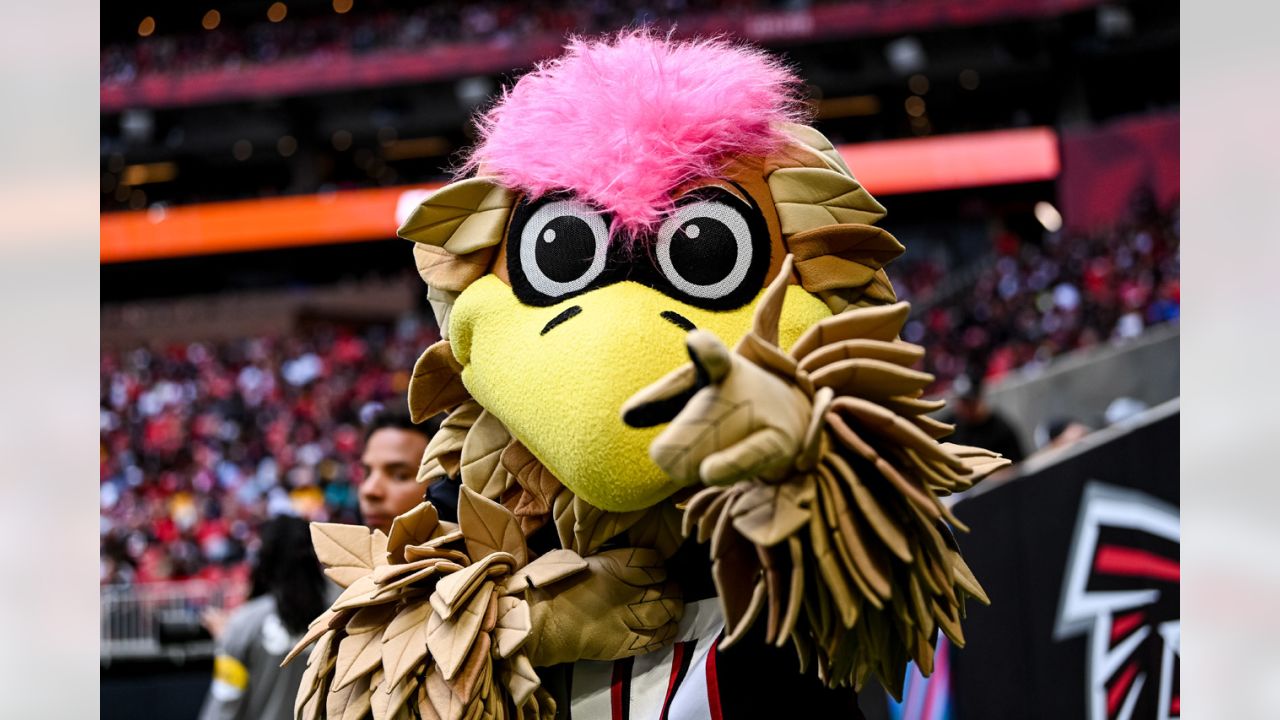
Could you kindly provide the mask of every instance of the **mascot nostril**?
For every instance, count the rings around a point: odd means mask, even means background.
[[[678,313],[668,310],[662,312],[659,316],[687,332],[696,329],[694,323]]]
[[[849,693],[874,677],[898,697],[909,661],[928,675],[940,632],[962,647],[965,600],[988,601],[950,536],[958,523],[940,497],[966,489],[1007,462],[986,450],[940,442],[952,429],[929,416],[943,405],[923,397],[933,378],[913,369],[925,351],[898,338],[908,315],[883,270],[904,248],[877,223],[885,214],[828,140],[806,122],[804,85],[788,67],[761,51],[717,39],[680,41],[637,30],[598,40],[574,40],[564,55],[527,73],[479,118],[479,138],[461,177],[426,199],[403,224],[443,338],[421,355],[408,386],[415,420],[448,413],[424,455],[418,480],[461,482],[457,525],[440,520],[430,502],[395,520],[389,535],[335,524],[313,526],[318,555],[346,590],[298,647],[317,641],[299,697],[300,717],[379,717],[595,717],[591,708],[618,673],[661,673],[627,680],[631,687],[667,687],[672,708],[719,705],[718,693],[767,693],[804,699],[805,707],[824,717],[849,707]],[[572,662],[573,682],[542,683],[545,667]],[[613,661],[648,653],[651,658],[602,672],[579,661]],[[742,659],[720,664],[719,686],[711,663],[724,652]],[[728,676],[754,667],[758,679]]]
[[[579,306],[573,306],[568,308],[554,317],[544,325],[540,333],[541,335],[545,335],[556,327],[581,313],[583,309]]]

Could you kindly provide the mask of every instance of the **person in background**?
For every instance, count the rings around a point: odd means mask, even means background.
[[[200,720],[286,720],[293,717],[294,701],[306,663],[293,663],[282,669],[279,664],[305,631],[312,620],[324,611],[329,600],[326,596],[326,581],[312,546],[308,522],[294,516],[278,516],[265,522],[260,531],[261,545],[251,574],[252,586],[249,600],[229,614],[218,629],[213,680],[201,711]]]
[[[1113,425],[1139,415],[1149,409],[1148,403],[1136,398],[1127,396],[1119,396],[1109,403],[1103,414],[1104,421],[1108,425]]]
[[[1089,434],[1093,430],[1089,426],[1071,417],[1056,417],[1049,420],[1037,429],[1036,435],[1038,448],[1037,453],[1042,452],[1056,450],[1073,444]]]
[[[394,518],[414,508],[425,499],[433,502],[442,519],[455,521],[458,496],[458,483],[446,479],[438,481],[427,489],[417,483],[417,472],[429,440],[440,424],[434,417],[422,424],[414,424],[406,412],[384,409],[373,417],[366,425],[364,446],[361,458],[362,477],[358,490],[359,509],[365,525],[388,534]]]
[[[964,445],[970,445],[990,449],[1017,463],[1025,459],[1025,453],[1015,428],[988,403],[984,393],[981,379],[975,380],[966,375],[960,375],[953,385],[955,391],[954,414],[955,432],[944,441]]]

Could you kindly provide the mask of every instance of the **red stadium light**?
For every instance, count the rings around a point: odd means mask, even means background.
[[[398,205],[436,187],[439,183],[264,199],[197,204],[167,208],[164,213],[122,212],[102,214],[100,222],[100,263],[110,263],[386,239],[394,237]],[[838,149],[869,191],[879,196],[1053,180],[1059,175],[1060,165],[1057,133],[1046,127],[844,145]]]
[[[936,136],[927,138],[886,141],[841,146],[839,150],[862,183],[875,195],[887,195],[1054,180],[1061,171],[1057,133],[1048,127]]]

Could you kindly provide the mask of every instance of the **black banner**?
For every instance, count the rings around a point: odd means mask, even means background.
[[[1024,473],[1021,477],[955,504],[954,511],[972,532],[956,534],[963,553],[993,602],[989,608],[972,603],[964,628],[968,646],[951,654],[953,703],[957,720],[1012,718],[1112,720],[1179,717],[1179,584],[1179,415],[1176,407],[1127,432],[1106,431],[1065,452],[1062,460]]]

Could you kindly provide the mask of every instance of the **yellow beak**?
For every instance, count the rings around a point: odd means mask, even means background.
[[[647,447],[665,426],[636,429],[623,424],[619,409],[630,396],[688,360],[684,339],[690,325],[712,332],[731,348],[750,329],[756,300],[734,311],[709,311],[685,304],[635,282],[619,282],[569,299],[548,308],[523,305],[506,284],[491,274],[476,281],[457,298],[451,318],[450,337],[454,354],[463,367],[462,380],[475,399],[497,417],[569,490],[603,510],[622,512],[649,507],[681,487],[650,460]],[[806,328],[831,313],[825,304],[796,285],[787,290],[780,326],[780,344],[787,349]]]

